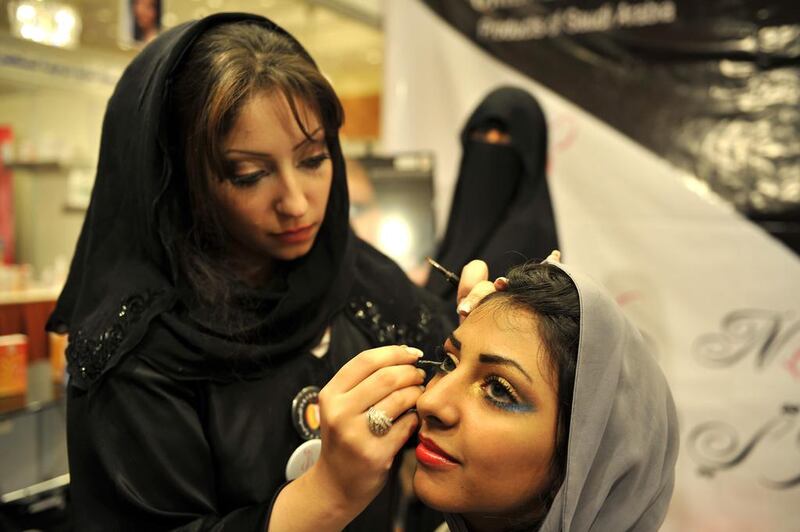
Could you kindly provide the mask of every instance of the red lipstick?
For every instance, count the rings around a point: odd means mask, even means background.
[[[288,244],[294,244],[306,242],[314,236],[314,230],[315,224],[311,224],[274,234],[275,237],[282,242]]]
[[[416,457],[419,463],[429,468],[438,469],[447,469],[459,465],[457,461],[443,450],[431,440],[421,435],[418,435],[419,443],[415,450]]]

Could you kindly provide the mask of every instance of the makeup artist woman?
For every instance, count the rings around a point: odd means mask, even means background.
[[[69,333],[68,442],[75,530],[229,530],[233,531],[332,530],[385,530],[391,528],[392,459],[417,426],[416,415],[404,415],[421,393],[422,371],[413,366],[419,352],[401,344],[427,349],[445,336],[439,312],[394,264],[354,236],[348,226],[348,205],[343,159],[338,138],[343,113],[335,93],[302,47],[282,29],[261,17],[225,14],[172,28],[153,41],[127,68],[109,102],[104,122],[97,180],[66,285],[48,328]]]

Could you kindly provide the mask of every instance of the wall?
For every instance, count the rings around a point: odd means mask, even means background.
[[[91,183],[98,154],[103,114],[115,82],[130,57],[89,51],[72,52],[39,45],[0,35],[0,124],[13,127],[14,141],[12,167],[13,175],[16,251],[16,262],[31,264],[37,277],[59,257],[69,261],[85,214],[81,210],[65,209],[71,172]]]
[[[31,264],[37,277],[60,256],[70,259],[85,214],[81,210],[67,209],[68,174],[75,171],[93,174],[97,155],[105,100],[102,96],[73,90],[41,89],[6,93],[0,101],[0,123],[12,125],[14,131],[16,161],[23,164],[13,165],[16,253],[17,262]],[[57,163],[40,166],[26,163]]]

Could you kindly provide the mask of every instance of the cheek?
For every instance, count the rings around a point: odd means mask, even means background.
[[[477,505],[489,511],[503,512],[529,504],[548,485],[550,468],[554,449],[554,431],[533,414],[522,420],[513,415],[487,416],[483,421],[475,419],[469,428],[472,436],[465,444],[466,472],[470,491],[475,494]]]
[[[220,204],[222,214],[224,219],[238,225],[241,224],[246,224],[252,217],[252,213],[253,209],[250,202],[238,200],[237,199],[228,197],[224,199]]]
[[[217,204],[222,220],[223,225],[235,234],[246,233],[255,228],[259,224],[259,220],[264,217],[265,202],[263,198],[264,195],[255,193],[257,191],[249,191],[249,193],[239,193],[239,191],[234,191],[227,190],[217,193]]]
[[[332,174],[328,172],[328,175],[316,182],[314,182],[310,190],[309,197],[318,210],[320,210],[324,213],[327,207],[328,202],[332,185]]]

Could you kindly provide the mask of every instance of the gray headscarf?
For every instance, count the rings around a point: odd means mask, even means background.
[[[543,532],[649,532],[658,530],[665,517],[674,486],[674,471],[679,442],[677,418],[672,396],[662,372],[637,330],[625,317],[610,295],[595,282],[563,265],[558,266],[570,276],[578,289],[581,309],[580,320],[580,337],[572,409],[565,478],[539,530]],[[465,523],[459,516],[447,515],[447,522],[452,532],[467,531]]]

